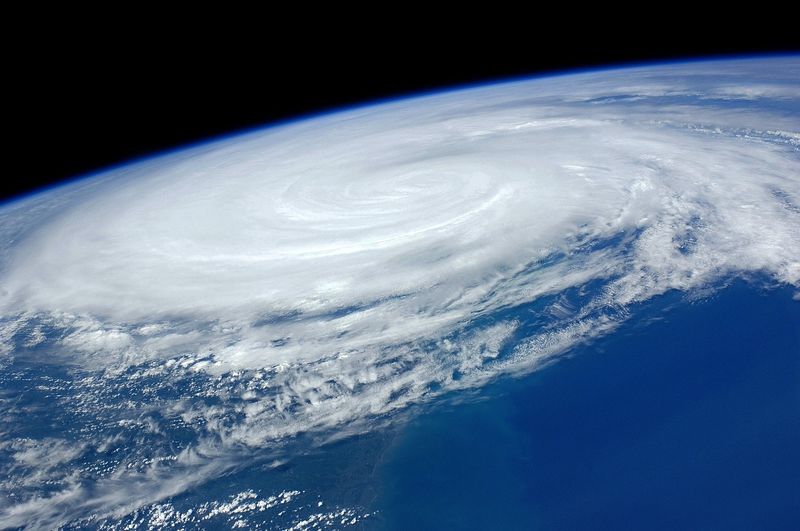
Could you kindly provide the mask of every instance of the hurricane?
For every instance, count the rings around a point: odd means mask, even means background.
[[[240,134],[119,167],[7,203],[0,210],[0,366],[4,371],[45,361],[60,368],[40,384],[37,398],[22,406],[13,390],[22,368],[0,382],[1,524],[39,528],[120,518],[254,463],[284,463],[298,444],[319,446],[400,421],[414,406],[477,390],[498,379],[521,377],[557,361],[577,346],[612,333],[651,299],[675,291],[698,296],[722,287],[732,279],[764,274],[777,284],[800,288],[800,59],[786,57],[642,66],[488,84],[359,107]],[[45,436],[19,427],[28,415],[43,415],[60,430]]]

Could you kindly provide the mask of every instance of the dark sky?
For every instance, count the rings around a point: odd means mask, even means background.
[[[727,38],[685,28],[679,38],[649,29],[568,34],[554,41],[548,32],[523,31],[491,32],[481,37],[471,28],[443,34],[406,27],[400,32],[379,28],[368,31],[275,31],[279,21],[259,32],[236,35],[235,27],[224,32],[198,31],[180,37],[142,28],[117,32],[113,26],[101,32],[62,31],[15,44],[4,67],[5,87],[10,90],[2,124],[11,139],[0,197],[9,197],[62,180],[184,144],[275,121],[361,102],[485,80],[612,64],[716,55],[785,51],[800,48],[793,31],[772,31],[756,40]]]

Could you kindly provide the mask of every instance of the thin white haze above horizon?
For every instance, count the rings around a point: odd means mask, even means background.
[[[500,375],[526,373],[579,342],[613,330],[637,305],[672,290],[691,292],[714,288],[727,278],[760,274],[800,289],[800,58],[784,58],[667,65],[589,73],[472,88],[356,109],[234,137],[128,166],[6,205],[0,209],[0,235],[8,245],[0,251],[0,310],[5,357],[21,355],[15,335],[27,330],[28,348],[53,348],[53,356],[109,381],[140,365],[167,379],[180,369],[213,377],[224,405],[210,409],[186,399],[167,404],[143,404],[182,418],[205,418],[195,444],[175,457],[180,469],[154,469],[95,478],[96,485],[113,484],[120,492],[98,503],[80,483],[66,479],[59,500],[33,495],[23,504],[0,505],[0,521],[48,526],[89,510],[104,514],[156,501],[236,466],[242,455],[305,432],[368,430],[371,419],[456,389],[479,386]],[[542,300],[548,324],[533,332],[503,311]],[[227,407],[243,416],[234,426],[219,421]],[[567,298],[580,292],[580,305]],[[237,384],[223,385],[235,373]]]

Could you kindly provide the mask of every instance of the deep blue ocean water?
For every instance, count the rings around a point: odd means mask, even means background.
[[[407,412],[394,422],[322,447],[298,437],[294,457],[277,466],[265,458],[164,501],[177,511],[195,510],[213,499],[225,504],[250,488],[262,498],[282,492],[297,492],[289,502],[266,512],[247,515],[249,524],[261,529],[286,528],[315,514],[349,512],[328,522],[329,526],[358,515],[357,529],[615,529],[798,529],[800,508],[800,301],[791,287],[768,287],[765,278],[748,282],[736,281],[704,299],[687,300],[685,294],[675,292],[653,299],[632,310],[633,317],[612,333],[576,348],[552,365],[524,377],[499,377],[493,384],[471,391],[459,391]],[[27,401],[42,402],[34,382],[66,381],[61,369],[39,364],[30,376],[15,380]],[[23,423],[28,437],[47,433],[55,422],[43,412]],[[238,515],[227,513],[202,521],[202,528],[229,529]],[[116,523],[136,526],[152,520],[153,510],[146,508]],[[98,527],[111,521],[81,522],[69,528]]]
[[[479,399],[435,407],[409,422],[382,455],[376,473],[377,494],[372,507],[379,512],[369,523],[385,529],[796,529],[800,518],[800,305],[789,288],[766,288],[738,281],[707,299],[690,303],[674,292],[650,302],[617,332],[574,351],[570,357],[521,379],[504,379],[483,390]]]

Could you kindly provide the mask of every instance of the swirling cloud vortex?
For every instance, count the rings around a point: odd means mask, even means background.
[[[59,332],[46,338],[85,370],[108,371],[150,363],[164,371],[179,365],[216,376],[257,373],[270,383],[246,402],[227,405],[247,412],[242,421],[205,432],[198,445],[213,435],[216,445],[257,447],[303,431],[347,427],[448,390],[477,385],[503,373],[527,372],[575,343],[612,329],[641,303],[671,290],[705,290],[734,275],[767,274],[778,282],[800,285],[800,62],[794,58],[636,68],[493,85],[366,107],[254,132],[131,165],[8,205],[0,215],[4,241],[11,241],[2,258],[0,311],[17,328],[46,325]],[[541,324],[527,327],[512,310],[527,307]],[[213,415],[192,405],[195,415]]]

